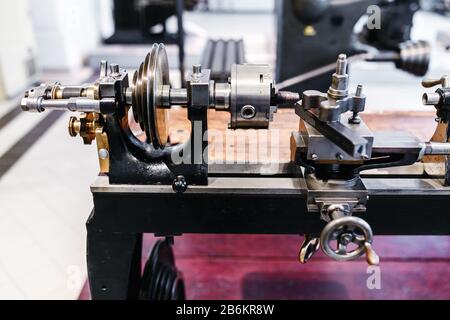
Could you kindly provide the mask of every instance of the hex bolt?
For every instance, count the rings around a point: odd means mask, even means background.
[[[346,54],[340,54],[336,62],[336,70],[332,77],[331,85],[329,88],[328,93],[329,97],[336,100],[340,100],[348,96],[348,82],[347,65],[348,63]]]
[[[355,111],[352,116],[353,117],[349,118],[349,123],[352,124],[359,124],[361,123],[361,119],[358,114],[359,113]],[[362,95],[363,86],[359,84],[357,87],[355,95],[357,97],[361,97]]]
[[[341,75],[342,75],[346,74],[347,64],[347,56],[344,54],[340,54],[338,57],[336,70],[336,74]]]
[[[197,64],[193,65],[193,74],[196,75],[201,75],[202,71],[202,66],[200,64]]]
[[[108,74],[108,62],[106,60],[102,60],[100,64],[100,78],[106,77]]]
[[[186,180],[184,176],[177,176],[177,177],[174,181],[172,187],[175,192],[181,194],[187,191],[188,185]]]
[[[119,65],[117,64],[110,64],[110,71],[111,75],[118,75],[120,72]]]
[[[361,97],[362,95],[362,91],[363,87],[360,83],[358,86],[357,84],[356,94],[354,94],[358,97]]]

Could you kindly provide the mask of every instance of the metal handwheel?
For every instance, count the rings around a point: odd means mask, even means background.
[[[371,227],[367,222],[360,218],[352,216],[345,216],[333,220],[326,225],[321,234],[320,239],[322,250],[328,256],[336,260],[343,261],[353,260],[368,252],[372,253],[371,246],[373,239],[373,233]],[[350,244],[356,244],[356,248],[350,248]],[[371,264],[378,264],[375,258]],[[336,248],[332,246],[333,242],[336,242]],[[369,257],[371,254],[368,255],[368,260],[375,257]]]

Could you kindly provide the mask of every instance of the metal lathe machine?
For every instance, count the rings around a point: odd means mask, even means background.
[[[58,83],[46,84],[28,90],[21,103],[23,111],[42,112],[56,109],[82,113],[80,117],[70,117],[69,132],[73,137],[79,135],[87,145],[96,140],[101,172],[92,185],[94,208],[87,222],[87,255],[90,290],[93,299],[183,299],[185,295],[183,279],[176,267],[171,246],[175,237],[188,233],[267,234],[289,234],[306,235],[298,258],[305,264],[320,247],[329,258],[346,261],[365,256],[368,264],[379,264],[374,235],[449,235],[450,179],[447,157],[450,153],[448,122],[450,118],[450,76],[422,81],[425,87],[440,86],[434,93],[424,93],[423,102],[436,107],[441,137],[435,141],[422,141],[406,132],[372,132],[359,116],[364,111],[366,99],[362,85],[349,91],[346,54],[339,54],[327,93],[308,89],[301,93],[278,91],[269,66],[248,64],[232,66],[229,82],[217,83],[210,80],[210,71],[195,65],[187,76],[186,88],[174,88],[170,86],[168,59],[163,44],[155,44],[137,71],[130,75],[116,65],[102,62],[99,77],[94,83],[66,87]],[[271,171],[262,170],[260,164],[210,164],[208,160],[208,109],[230,113],[228,129],[267,129],[280,104],[292,104],[300,124],[292,129],[290,163],[277,163]],[[174,106],[185,106],[191,126],[190,139],[182,144],[172,143],[168,137],[168,110]],[[166,239],[156,243],[142,273],[141,268],[142,236],[146,232]],[[131,123],[136,123],[144,134],[137,137]],[[403,167],[401,171],[392,171],[392,167]]]

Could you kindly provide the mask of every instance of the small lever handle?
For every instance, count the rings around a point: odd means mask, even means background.
[[[307,234],[304,238],[299,254],[299,259],[300,263],[304,264],[308,262],[312,257],[320,248],[320,239]]]
[[[445,75],[439,79],[430,79],[432,78],[424,79],[422,82],[422,86],[426,88],[430,88],[436,86],[436,85],[440,85],[443,87],[450,87],[450,75]]]
[[[372,247],[372,245],[368,242],[366,241],[364,244],[365,252],[366,256],[366,260],[369,265],[379,265],[380,261],[380,259]]]

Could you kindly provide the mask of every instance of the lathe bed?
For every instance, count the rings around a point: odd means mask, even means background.
[[[305,201],[305,182],[300,171],[293,174],[289,164],[278,166],[271,174],[259,175],[260,167],[255,165],[232,166],[232,170],[226,170],[226,166],[212,166],[208,186],[190,186],[184,194],[174,193],[171,186],[157,185],[110,185],[106,176],[99,176],[91,186],[94,200],[94,209],[87,222],[88,238],[88,270],[92,299],[116,299],[137,298],[139,292],[142,236],[145,232],[161,236],[176,236],[187,233],[206,234],[214,233],[225,234],[293,234],[320,233],[325,223],[314,214],[307,212]],[[369,192],[368,210],[361,215],[373,228],[375,235],[450,235],[450,225],[442,222],[448,219],[448,210],[442,209],[450,207],[450,187],[443,187],[439,180],[417,175],[417,168],[412,167],[407,170],[378,173],[372,172],[363,176],[363,181]]]

